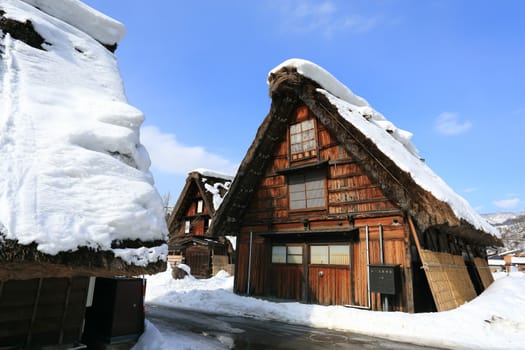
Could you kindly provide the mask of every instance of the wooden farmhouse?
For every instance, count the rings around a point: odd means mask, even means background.
[[[474,212],[464,199],[456,194],[426,166],[409,140],[410,134],[397,128],[323,69],[307,61],[290,59],[272,71],[268,79],[272,102],[269,113],[263,121],[211,226],[210,231],[237,235],[237,259],[234,287],[236,293],[327,305],[335,304],[375,310],[391,310],[409,312],[438,311],[452,309],[475,297],[493,282],[487,263],[485,247],[499,245],[495,229]]]
[[[0,93],[0,161],[3,170],[0,176],[0,349],[81,349],[80,341],[101,343],[138,338],[144,329],[143,280],[131,276],[151,274],[165,270],[167,255],[167,229],[160,196],[154,187],[149,170],[149,160],[139,138],[139,129],[143,119],[142,113],[127,103],[113,52],[124,33],[123,25],[76,1],[63,2],[23,1],[0,1],[0,78],[2,85]]]
[[[169,236],[169,254],[168,258],[173,265],[182,262],[189,266],[194,277],[207,278],[223,269],[233,274],[233,246],[227,238],[219,233],[212,236],[208,229],[214,216],[230,186],[233,176],[228,175],[204,169],[196,169],[189,173],[184,187],[168,220]]]

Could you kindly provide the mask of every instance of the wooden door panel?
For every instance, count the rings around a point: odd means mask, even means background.
[[[350,268],[346,266],[320,265],[310,265],[309,268],[308,278],[309,286],[309,302],[324,305],[346,305],[351,303]]]

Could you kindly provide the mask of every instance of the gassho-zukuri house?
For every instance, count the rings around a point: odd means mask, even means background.
[[[415,312],[448,310],[474,298],[494,281],[487,264],[485,248],[500,244],[496,230],[477,214],[464,199],[457,194],[425,164],[410,141],[411,134],[396,127],[322,68],[308,61],[293,59],[283,63],[270,72],[268,78],[271,106],[243,160],[231,186],[209,229],[227,235],[237,235],[237,259],[234,287],[235,293],[291,300],[309,303],[346,305],[365,309]]]
[[[182,262],[190,267],[191,275],[200,278],[209,278],[221,270],[234,274],[233,261],[234,253],[232,244],[228,238],[219,233],[213,236],[207,231],[214,216],[230,186],[234,176],[203,168],[199,168],[189,172],[183,189],[168,220],[169,239],[168,244],[169,253],[168,258],[173,267]]]
[[[166,268],[167,252],[167,230],[161,198],[153,185],[149,156],[139,140],[139,129],[144,118],[143,113],[128,104],[113,51],[125,32],[124,26],[78,1],[2,0],[0,4],[0,159],[2,170],[0,177],[0,348],[38,348],[42,346],[65,346],[80,341],[84,327],[86,310],[91,308],[93,288],[96,297],[99,277],[134,276],[162,271]],[[143,324],[143,308],[135,307],[139,331]],[[107,308],[108,316],[102,322],[111,323],[113,308]]]

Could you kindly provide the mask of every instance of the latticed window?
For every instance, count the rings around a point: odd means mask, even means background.
[[[272,263],[278,263],[299,264],[303,263],[303,246],[288,246],[282,245],[284,246],[272,246]]]
[[[292,160],[298,159],[314,155],[318,152],[316,152],[317,147],[315,135],[315,124],[313,119],[309,119],[300,123],[294,124],[290,126],[290,151],[292,156]]]
[[[317,208],[325,206],[325,177],[323,171],[311,171],[303,173],[293,174],[289,176],[289,191],[290,209],[296,209]]]
[[[310,264],[321,264],[344,265],[348,265],[350,262],[350,250],[349,245],[318,245],[310,247]]]

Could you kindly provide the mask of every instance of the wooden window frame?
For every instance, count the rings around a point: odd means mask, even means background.
[[[295,162],[318,157],[319,150],[318,149],[317,124],[315,118],[311,118],[290,125],[288,129],[289,149],[289,158],[290,162]],[[304,136],[311,130],[312,135],[313,136],[307,140],[304,140]],[[310,128],[303,130],[303,126],[307,123],[312,123],[312,128]],[[313,142],[313,147],[305,150],[305,145],[310,142]],[[294,151],[294,145],[300,145],[301,151]],[[297,127],[301,130],[292,134],[292,130]],[[292,142],[296,137],[300,138],[300,142]]]
[[[320,265],[324,266],[328,265],[339,266],[347,266],[350,264],[351,258],[351,249],[349,244],[330,244],[326,243],[328,244],[317,244],[309,245],[309,264],[312,265]],[[348,262],[342,263],[333,263],[332,260],[332,256],[331,247],[335,247],[336,246],[343,246],[348,248]],[[312,262],[312,248],[315,247],[327,247],[327,261],[326,263],[322,262]]]
[[[203,213],[204,211],[204,203],[203,199],[198,199],[196,203],[196,213],[199,214]]]
[[[272,248],[271,263],[274,264],[286,264],[287,257],[286,259],[287,252],[287,248],[286,245],[274,245],[270,248]],[[274,256],[276,256],[275,252],[274,254],[274,249],[277,250],[276,248],[284,248],[284,261],[274,261]],[[282,251],[279,256],[283,257],[282,256]]]
[[[301,265],[304,263],[305,259],[304,252],[304,248],[302,245],[298,245],[294,244],[293,245],[281,244],[275,244],[277,245],[272,245],[272,252],[271,263],[274,264],[278,264],[282,265],[286,264],[295,265]],[[284,261],[274,261],[274,248],[284,248],[284,256],[282,256],[283,253],[281,252],[281,257],[284,257]],[[291,249],[289,248],[300,248],[301,252],[300,254],[296,254],[291,253]],[[291,257],[297,257],[300,256],[300,262],[293,262],[291,261]]]
[[[309,170],[307,171],[293,173],[288,175],[288,197],[289,201],[288,206],[290,211],[304,211],[325,209],[327,205],[326,190],[326,173],[322,170]],[[316,187],[308,189],[308,186],[322,180],[322,184],[322,196],[314,196],[316,192],[321,190],[321,188]],[[302,192],[304,196],[302,195],[304,206],[296,206],[292,205],[292,201],[298,203],[301,199],[294,199],[300,197],[293,197],[294,195],[298,195]],[[315,201],[320,201],[322,198],[322,205],[314,205]],[[297,190],[292,192],[293,189],[298,189],[301,187],[302,191]]]

